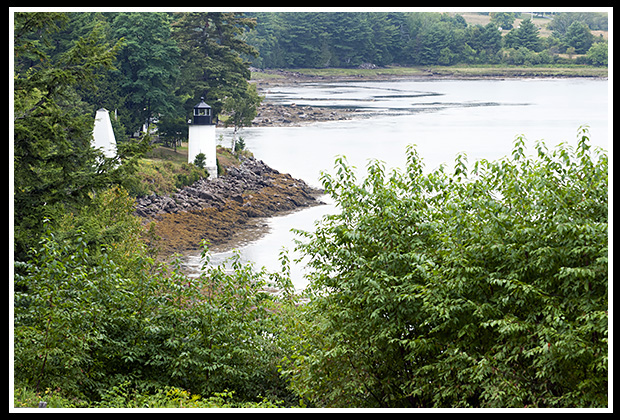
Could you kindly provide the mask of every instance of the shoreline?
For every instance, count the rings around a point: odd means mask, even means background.
[[[608,79],[608,68],[580,67],[484,67],[452,66],[446,67],[436,66],[422,68],[331,69],[252,69],[252,83],[256,84],[259,94],[265,95],[272,88],[311,83],[325,83],[359,81],[424,80],[483,80],[573,78]],[[353,108],[332,108],[311,106],[281,105],[263,101],[259,108],[256,117],[252,123],[252,127],[272,127],[301,126],[321,122],[344,120],[364,117],[367,113]]]
[[[201,240],[208,240],[211,252],[225,252],[259,238],[266,233],[265,218],[284,214],[289,212],[324,204],[319,198],[324,194],[322,190],[311,187],[302,180],[293,178],[290,174],[283,174],[251,156],[243,160],[239,166],[230,166],[226,168],[227,173],[213,180],[203,179],[170,195],[141,197],[136,200],[135,214],[141,217],[149,227],[156,238],[149,241],[161,257],[167,258],[177,254],[185,254],[201,250]]]
[[[562,67],[540,66],[476,66],[457,66],[397,67],[375,68],[371,69],[363,68],[334,68],[312,69],[263,69],[251,68],[252,76],[250,83],[255,83],[259,89],[271,86],[282,86],[299,83],[322,82],[355,81],[430,79],[465,79],[530,78],[608,78],[608,67],[586,67],[572,66]]]
[[[239,167],[231,166],[225,168],[229,173],[214,180],[202,180],[171,195],[159,197],[150,196],[137,199],[136,213],[147,223],[152,223],[153,231],[159,238],[153,245],[158,248],[160,256],[167,258],[179,253],[187,255],[201,251],[200,242],[203,238],[210,241],[210,252],[226,252],[247,244],[264,236],[268,230],[265,219],[323,204],[319,199],[324,191],[310,187],[302,180],[292,178],[289,174],[282,174],[254,158],[246,158]],[[265,94],[269,88],[305,83],[352,81],[459,79],[567,78],[582,77],[592,78],[596,76],[541,75],[521,71],[517,74],[518,67],[509,77],[503,69],[501,75],[492,75],[487,67],[485,75],[471,73],[458,76],[429,70],[418,74],[399,75],[389,74],[341,75],[309,75],[287,70],[273,70],[279,77],[271,79],[254,80],[260,93]],[[308,106],[282,105],[265,102],[260,106],[252,127],[267,127],[302,126],[321,122],[362,118],[367,114],[363,111],[345,108],[327,108]],[[455,71],[448,68],[444,71]],[[152,211],[147,211],[150,205]]]

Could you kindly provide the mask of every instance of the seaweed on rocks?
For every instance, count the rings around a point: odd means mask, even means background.
[[[171,195],[163,196],[154,195],[137,198],[135,214],[153,223],[154,232],[160,238],[157,245],[162,254],[180,253],[199,249],[201,240],[205,239],[214,245],[223,244],[230,240],[238,231],[255,226],[250,219],[272,216],[285,211],[322,204],[318,199],[322,191],[308,186],[306,182],[281,173],[265,164],[263,161],[251,157],[246,159],[238,166],[230,166],[226,168],[226,174],[215,179],[201,179]]]

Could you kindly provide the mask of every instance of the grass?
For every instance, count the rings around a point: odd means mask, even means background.
[[[286,79],[286,76],[282,74],[273,73],[257,72],[251,72],[251,80],[256,81],[265,81],[263,82],[272,81],[276,81]]]
[[[285,69],[286,71],[298,73],[302,75],[311,77],[344,78],[353,77],[368,78],[386,76],[404,77],[409,76],[422,76],[428,73],[423,68],[413,67],[388,67],[384,68],[369,69],[349,68],[312,68],[290,69]],[[253,72],[251,78],[253,81],[283,81],[287,79],[288,75],[277,73]]]
[[[236,401],[234,392],[228,391],[213,394],[206,398],[188,392],[178,388],[168,388],[151,395],[147,394],[140,394],[128,390],[126,386],[121,385],[112,388],[102,401],[95,403],[64,396],[60,390],[53,390],[47,389],[41,393],[37,393],[26,387],[15,387],[13,397],[13,408],[20,409],[37,408],[40,402],[46,402],[46,408],[173,408],[278,408],[284,406],[278,401],[274,402],[264,399],[259,402],[250,402]]]
[[[456,66],[432,66],[428,68],[433,74],[445,76],[464,77],[608,77],[608,69],[605,67],[595,67],[578,65],[570,66],[517,66],[495,65],[483,65],[479,66],[465,65],[458,65]]]
[[[172,194],[178,189],[192,184],[199,179],[209,176],[207,170],[198,168],[192,164],[187,164],[187,142],[175,150],[171,148],[159,146],[150,151],[141,162],[137,172],[127,183],[130,194],[136,196],[145,196],[153,194],[162,195]],[[236,166],[240,164],[238,156],[252,156],[251,152],[244,150],[235,155],[227,148],[218,146],[216,151],[218,164],[224,171],[230,166]]]
[[[69,398],[63,395],[60,390],[55,390],[47,389],[40,393],[37,393],[29,388],[16,386],[14,389],[13,398],[13,408],[37,408],[40,402],[45,402],[47,408],[85,408],[89,405],[84,401],[74,398]]]
[[[174,164],[178,164],[187,163],[187,156],[188,150],[187,143],[185,142],[180,146],[175,149],[161,146],[156,147],[152,150],[148,152],[146,156],[146,160],[153,160],[166,161],[170,162]]]
[[[477,77],[481,78],[488,77],[608,77],[608,69],[604,67],[596,67],[580,65],[557,66],[518,66],[496,65],[456,65],[450,66],[400,67],[391,67],[372,69],[344,68],[321,68],[287,69],[288,71],[311,77],[322,77],[335,79],[357,77],[362,78],[401,77],[421,77],[431,75],[461,77]],[[252,74],[252,80],[263,81],[286,80],[287,76],[283,74],[276,74],[257,72]]]
[[[551,20],[551,19],[535,16],[532,20],[529,13],[522,13],[521,17],[515,19],[513,23],[513,28],[518,28],[523,20],[527,19],[531,19],[534,24],[539,30],[539,35],[542,37],[548,37],[553,32],[547,29],[547,25]],[[468,25],[480,25],[484,26],[491,22],[491,16],[488,14],[483,14],[476,12],[451,12],[452,15],[459,14],[464,18]],[[502,30],[502,35],[506,35],[510,30]]]
[[[128,189],[131,195],[138,196],[144,196],[153,194],[162,195],[170,194],[174,192],[179,188],[191,184],[201,178],[208,176],[208,172],[193,165],[187,163],[187,146],[185,142],[183,146],[177,147],[176,152],[174,149],[160,146],[155,148],[148,153],[145,158],[140,161],[140,165],[138,171],[127,182]]]
[[[387,67],[385,68],[369,69],[347,68],[335,68],[313,69],[296,69],[292,70],[300,73],[304,75],[313,76],[338,77],[365,77],[388,76],[420,76],[426,73],[424,69],[416,67]]]

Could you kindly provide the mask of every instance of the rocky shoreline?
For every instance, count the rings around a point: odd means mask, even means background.
[[[267,103],[261,105],[254,120],[251,125],[260,127],[299,126],[317,122],[348,120],[360,113],[354,109],[334,109],[306,106],[298,106],[294,104],[288,105],[279,105]]]
[[[239,233],[247,230],[251,235],[256,236],[261,225],[260,218],[268,217],[284,212],[306,207],[324,204],[317,199],[323,192],[309,186],[302,180],[293,178],[288,174],[283,174],[268,166],[260,160],[250,157],[244,159],[239,166],[230,166],[226,168],[226,174],[215,179],[203,179],[168,196],[153,195],[136,199],[136,214],[152,224],[152,231],[158,239],[152,245],[156,247],[162,256],[199,250],[203,238],[221,250],[235,247],[244,236]]]
[[[258,110],[257,115],[252,122],[252,126],[263,127],[300,126],[318,122],[349,120],[358,117],[362,117],[366,114],[354,108],[329,108],[310,106],[299,106],[295,104],[281,105],[263,101]],[[330,82],[348,80],[394,80],[398,77],[389,77],[375,76],[371,78],[347,77],[312,76],[293,71],[279,69],[265,70],[253,69],[254,72],[273,74],[278,78],[252,81],[257,87],[259,93],[266,94],[273,87],[292,85],[302,83]]]

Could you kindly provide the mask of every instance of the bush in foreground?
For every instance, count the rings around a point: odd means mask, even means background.
[[[275,305],[285,305],[286,295],[277,299],[266,291],[268,276],[249,265],[242,265],[237,254],[229,262],[233,272],[227,272],[224,267],[207,267],[208,259],[199,277],[191,278],[182,274],[178,260],[170,267],[157,263],[137,248],[124,257],[111,258],[113,250],[103,248],[95,254],[79,233],[74,243],[61,239],[49,229],[37,249],[32,249],[30,261],[17,264],[14,329],[14,375],[16,387],[31,390],[40,396],[46,390],[62,390],[60,394],[93,405],[109,402],[115,406],[121,400],[134,404],[137,397],[154,396],[172,388],[208,399],[227,392],[227,405],[287,400],[291,397],[277,371],[277,363],[283,355],[275,337],[279,331]]]
[[[608,159],[604,151],[590,149],[587,129],[581,129],[576,149],[563,144],[551,152],[538,142],[536,158],[526,156],[524,139],[517,136],[512,156],[496,162],[480,161],[468,169],[465,156],[457,156],[453,175],[441,169],[425,174],[420,159],[412,148],[408,150],[408,167],[387,177],[380,162],[370,163],[367,177],[360,183],[344,159],[338,160],[337,175],[323,175],[323,185],[341,211],[326,217],[301,247],[309,259],[311,299],[297,328],[300,341],[284,368],[296,392],[319,406],[374,407],[606,407],[608,366]]]

